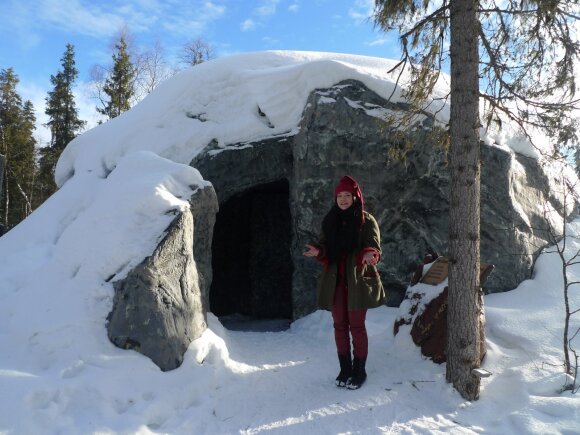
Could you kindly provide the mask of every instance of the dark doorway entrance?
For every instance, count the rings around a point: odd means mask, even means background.
[[[246,319],[288,319],[287,324],[292,317],[291,282],[293,268],[290,254],[291,232],[289,201],[289,185],[287,179],[257,186],[233,197],[220,206],[214,229],[212,252],[213,279],[210,290],[210,310],[218,317],[240,316]]]

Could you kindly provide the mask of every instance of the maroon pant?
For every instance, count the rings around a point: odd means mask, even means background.
[[[334,323],[334,331],[337,350],[338,355],[350,355],[350,340],[349,331],[352,337],[354,351],[353,352],[355,358],[362,359],[366,358],[368,353],[368,338],[365,323],[367,309],[362,309],[348,311],[348,290],[344,279],[340,279],[335,291],[334,302],[332,310],[332,314]]]

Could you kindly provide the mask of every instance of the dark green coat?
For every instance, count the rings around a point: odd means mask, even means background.
[[[380,232],[375,217],[364,211],[364,222],[360,231],[357,251],[348,255],[346,262],[346,269],[348,293],[348,310],[367,309],[374,308],[384,304],[386,295],[376,266],[366,265],[361,264],[363,248],[375,248],[380,252]],[[322,230],[318,247],[322,249],[319,258],[325,265],[325,269],[321,275],[318,290],[318,306],[323,309],[332,310],[337,280],[338,269],[337,264],[326,264],[324,252],[326,238]]]

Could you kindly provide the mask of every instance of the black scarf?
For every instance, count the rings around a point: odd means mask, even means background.
[[[330,264],[338,263],[342,255],[351,253],[357,248],[358,236],[360,229],[362,209],[359,202],[357,202],[346,210],[342,210],[335,204],[325,217],[322,226],[326,239],[327,257]]]

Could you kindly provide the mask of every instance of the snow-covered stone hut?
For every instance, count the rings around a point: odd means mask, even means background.
[[[432,142],[425,128],[435,123],[445,126],[449,111],[440,98],[408,134],[414,145],[404,160],[387,163],[389,151],[400,146],[384,121],[389,114],[403,113],[407,108],[401,96],[404,79],[396,85],[396,73],[388,74],[394,61],[351,55],[304,52],[262,52],[236,55],[201,64],[170,79],[130,111],[80,136],[67,147],[57,167],[57,182],[62,186],[73,174],[89,173],[106,178],[123,155],[142,149],[172,161],[197,168],[205,180],[212,183],[219,205],[212,234],[195,232],[195,253],[205,307],[218,315],[240,313],[252,316],[298,318],[314,310],[318,265],[302,256],[304,243],[317,239],[322,218],[332,204],[333,185],[344,174],[352,175],[362,185],[366,208],[377,217],[382,233],[382,260],[378,268],[389,293],[389,305],[398,304],[416,265],[428,251],[446,252],[448,178],[445,153]],[[552,187],[556,180],[539,160],[537,151],[514,134],[504,131],[482,131],[482,260],[497,267],[486,283],[486,292],[507,291],[530,276],[535,256],[547,242],[541,228],[546,227],[543,204],[558,210],[561,204]],[[444,76],[436,90],[437,98],[446,95],[447,87]],[[197,207],[214,216],[215,205]]]

